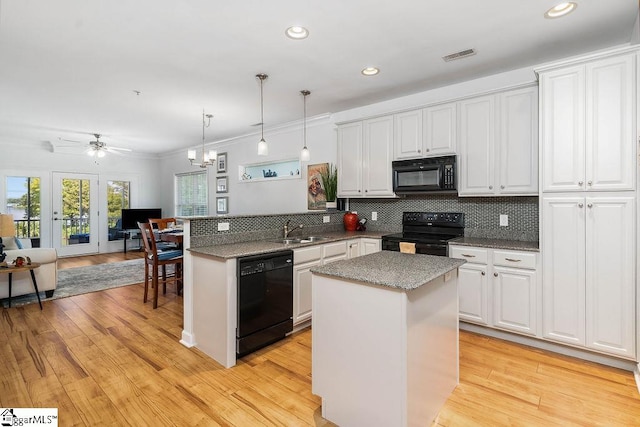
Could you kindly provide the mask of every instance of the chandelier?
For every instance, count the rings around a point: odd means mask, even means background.
[[[203,109],[202,118],[202,159],[200,163],[195,162],[197,153],[195,149],[188,149],[188,158],[191,164],[204,168],[215,165],[216,161],[217,153],[215,150],[210,150],[206,153],[205,146],[205,127],[210,127],[211,118],[214,116],[210,114],[205,114]]]

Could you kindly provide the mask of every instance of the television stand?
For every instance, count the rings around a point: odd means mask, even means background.
[[[133,230],[122,230],[121,232],[124,237],[123,241],[124,251],[125,255],[127,252],[127,241],[129,240],[133,240],[135,237],[138,241],[138,247],[136,250],[140,251],[141,247],[141,236],[139,230],[131,229]]]

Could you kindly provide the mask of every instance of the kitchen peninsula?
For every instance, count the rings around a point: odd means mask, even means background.
[[[312,392],[322,398],[322,416],[338,425],[349,426],[386,426],[429,425],[458,383],[458,313],[457,268],[466,261],[442,257],[384,251],[314,268],[312,285],[313,299]]]

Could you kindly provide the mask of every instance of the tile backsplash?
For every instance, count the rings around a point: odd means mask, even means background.
[[[401,231],[402,213],[406,211],[451,212],[463,212],[465,216],[465,236],[495,238],[528,241],[537,241],[539,224],[538,205],[538,197],[504,197],[466,198],[444,195],[433,195],[428,197],[409,197],[397,199],[350,199],[350,210],[358,212],[359,217],[368,219],[367,226],[368,230],[396,232]],[[289,219],[292,227],[303,224],[304,228],[302,232],[296,230],[294,235],[304,235],[343,230],[342,219],[344,212],[313,212],[289,214],[195,218],[191,219],[191,246],[195,247],[281,237],[283,224]],[[499,225],[500,214],[508,215],[509,225],[505,227]],[[218,231],[218,223],[229,223],[229,231]],[[371,221],[371,212],[377,212],[377,221]],[[329,216],[331,222],[323,223],[324,216]]]

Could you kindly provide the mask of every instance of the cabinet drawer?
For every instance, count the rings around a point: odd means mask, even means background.
[[[347,241],[339,241],[341,242],[330,243],[323,245],[323,249],[324,253],[323,254],[324,258],[337,256],[340,255],[346,255],[347,251]]]
[[[312,247],[297,249],[294,250],[294,264],[296,265],[308,262],[320,260],[322,257],[322,246],[312,246]]]
[[[450,246],[449,251],[449,257],[454,258],[462,259],[466,260],[471,263],[487,264],[488,260],[488,250],[486,249],[466,246]]]
[[[496,266],[502,266],[519,268],[534,269],[536,268],[536,254],[528,252],[502,251],[498,250],[494,250],[493,255],[493,264]]]

